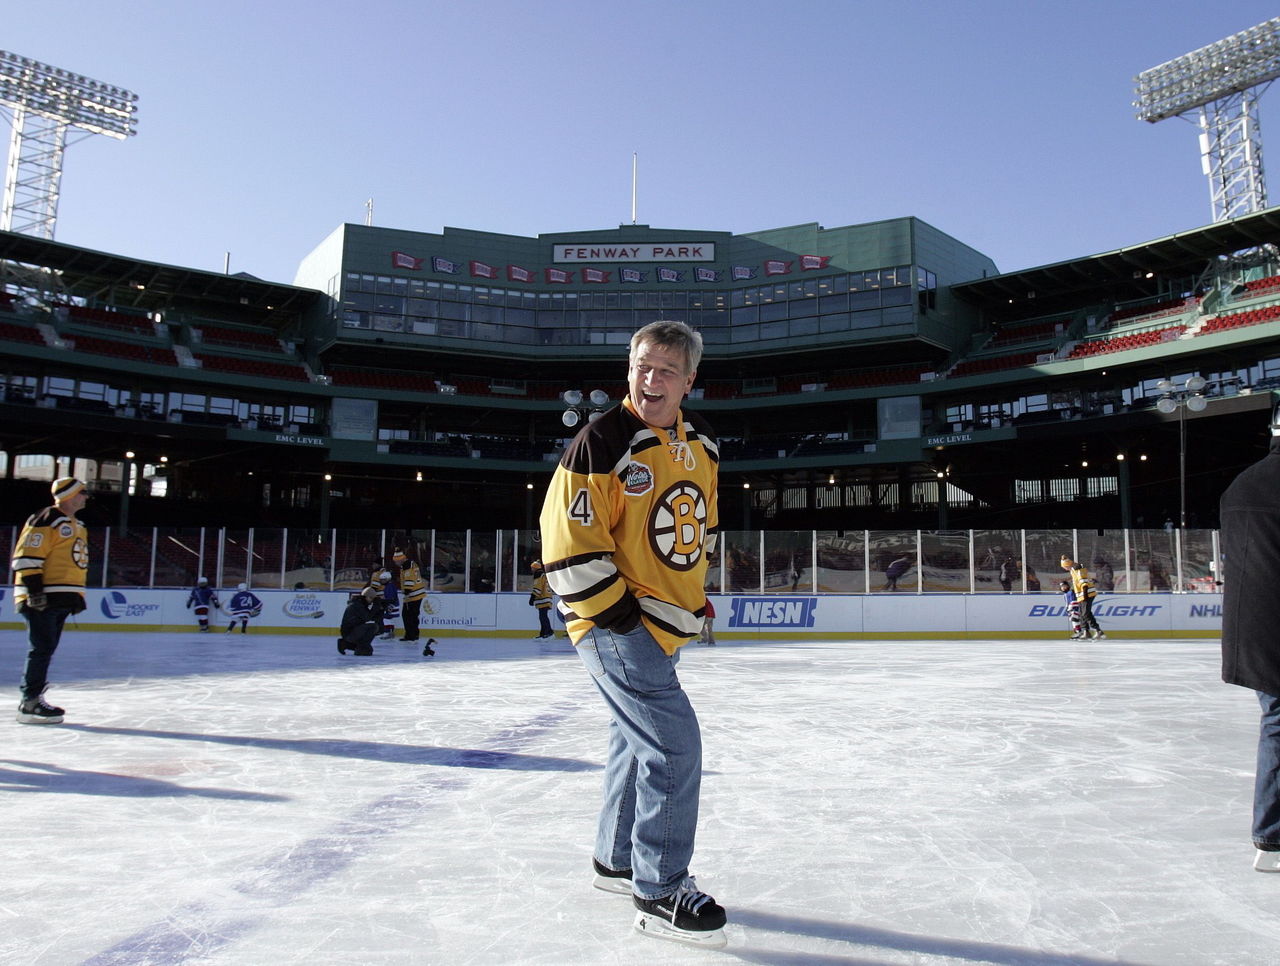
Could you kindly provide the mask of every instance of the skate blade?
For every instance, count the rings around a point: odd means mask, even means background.
[[[719,949],[727,945],[727,939],[722,929],[702,931],[697,932],[677,929],[668,922],[658,917],[638,911],[634,923],[634,929],[645,935],[706,949]]]
[[[1280,872],[1280,852],[1258,850],[1254,863],[1254,867],[1256,871],[1275,873]]]
[[[633,892],[631,879],[614,877],[608,877],[596,874],[592,883],[595,888],[608,893],[630,896]]]
[[[63,716],[54,716],[50,717],[19,713],[16,718],[18,723],[35,725],[54,724],[61,724],[64,720]]]

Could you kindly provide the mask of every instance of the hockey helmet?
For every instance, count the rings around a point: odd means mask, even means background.
[[[197,581],[199,585],[207,585],[209,581],[207,577],[203,576],[200,576]]]
[[[240,582],[237,586],[237,590],[241,592],[248,591],[247,583]]]

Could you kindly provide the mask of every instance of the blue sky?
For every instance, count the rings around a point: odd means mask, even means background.
[[[631,153],[639,154],[638,222],[656,227],[745,232],[815,221],[828,228],[913,215],[988,254],[1004,272],[1109,250],[1207,224],[1212,214],[1193,126],[1180,118],[1149,125],[1133,116],[1133,79],[1139,72],[1277,15],[1274,4],[1242,0],[1219,4],[1166,0],[839,2],[532,0],[309,2],[44,2],[8,15],[0,47],[139,94],[138,135],[122,143],[98,135],[73,142],[66,152],[56,240],[181,266],[221,271],[228,251],[231,269],[289,283],[300,259],[342,222],[362,223],[372,197],[375,225],[435,232],[448,226],[522,235],[607,228],[631,222]],[[1271,149],[1273,184],[1280,175],[1280,130]],[[1261,99],[1265,146],[1269,105],[1277,91]]]

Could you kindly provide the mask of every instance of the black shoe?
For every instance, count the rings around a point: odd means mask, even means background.
[[[25,699],[20,703],[16,720],[20,723],[29,724],[49,724],[62,723],[64,719],[64,709],[50,705],[38,696],[35,698]]]
[[[658,937],[705,947],[721,947],[726,942],[722,929],[727,920],[725,910],[710,896],[697,890],[693,876],[687,876],[674,894],[658,899],[648,900],[633,895],[633,902],[638,911],[634,925],[637,931]]]
[[[344,654],[348,651],[348,647],[342,638],[337,638],[337,649],[340,654]]]
[[[596,888],[613,894],[632,894],[632,869],[614,870],[609,868],[593,858],[592,862],[595,874],[592,885]]]

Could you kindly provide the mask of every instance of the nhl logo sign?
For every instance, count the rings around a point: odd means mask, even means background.
[[[624,491],[628,496],[642,496],[654,488],[654,478],[650,468],[638,462],[631,462],[628,466],[623,479]]]

